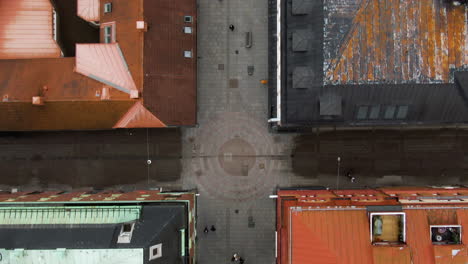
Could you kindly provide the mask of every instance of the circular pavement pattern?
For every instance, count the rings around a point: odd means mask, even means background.
[[[195,173],[196,181],[199,188],[215,198],[233,201],[244,201],[270,194],[277,182],[276,178],[272,172],[279,167],[277,155],[279,151],[265,124],[258,120],[252,118],[244,113],[226,113],[216,116],[196,132],[194,143],[198,147],[191,163],[191,171]]]

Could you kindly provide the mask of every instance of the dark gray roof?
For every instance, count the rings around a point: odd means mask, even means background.
[[[468,72],[455,72],[455,83],[407,84],[382,83],[355,85],[324,85],[324,43],[328,45],[324,39],[324,9],[322,1],[308,1],[294,0],[292,1],[282,1],[282,60],[281,111],[283,127],[304,127],[324,125],[349,126],[382,126],[405,125],[433,125],[464,124],[468,122]],[[274,53],[276,46],[276,17],[278,13],[275,7],[276,1],[272,0],[270,6],[269,32],[270,36],[270,75],[276,73],[276,57]],[[275,117],[276,83],[274,75],[270,79],[270,96],[271,117]],[[308,5],[314,5],[309,10]],[[337,28],[340,32],[345,29]]]
[[[13,249],[17,248],[32,249],[55,249],[59,248],[76,249],[102,249],[125,248],[144,248],[144,263],[184,263],[180,253],[181,251],[181,237],[179,230],[188,228],[187,211],[185,204],[180,203],[148,204],[143,205],[140,218],[135,224],[130,244],[118,244],[117,239],[123,224],[79,225],[51,225],[1,226],[0,231],[0,248]],[[155,245],[160,243],[163,244],[164,253],[162,257],[152,261],[148,261],[149,257],[148,251],[150,246]],[[187,240],[185,245],[188,245]]]

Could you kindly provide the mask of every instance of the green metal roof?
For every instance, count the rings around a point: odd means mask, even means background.
[[[52,206],[48,207],[0,207],[0,225],[29,225],[34,224],[38,225],[43,224],[111,224],[128,222],[136,220],[140,218],[141,206]]]
[[[40,263],[55,264],[124,264],[144,264],[144,256],[143,249],[67,249],[45,250],[24,250],[20,249],[10,250],[0,249],[1,258],[0,263],[11,264],[36,264]]]

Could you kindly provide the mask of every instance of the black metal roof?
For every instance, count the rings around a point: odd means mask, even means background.
[[[21,248],[24,249],[55,249],[59,248],[76,249],[104,249],[127,248],[144,248],[144,263],[184,263],[181,254],[181,236],[179,230],[188,228],[187,208],[185,204],[173,202],[175,203],[166,203],[144,204],[141,210],[140,218],[136,221],[132,235],[131,242],[127,244],[116,243],[123,224],[51,225],[28,225],[22,226],[18,225],[4,226],[0,226],[0,248],[11,249]],[[149,261],[149,247],[160,243],[163,244],[164,253],[161,258]]]

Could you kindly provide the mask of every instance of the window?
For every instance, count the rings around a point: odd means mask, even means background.
[[[361,119],[367,119],[368,110],[368,106],[359,106],[357,114],[357,119],[363,120]]]
[[[431,239],[433,244],[441,245],[456,244],[461,244],[461,226],[459,225],[431,225],[430,227],[431,235]]]
[[[184,33],[187,34],[192,34],[192,27],[184,27]]]
[[[388,106],[387,106],[385,110],[384,118],[387,119],[393,119],[395,114],[396,106],[392,105]]]
[[[193,22],[192,21],[192,16],[184,16],[184,22],[189,23]]]
[[[122,232],[126,232],[127,233],[132,231],[132,224],[125,224],[124,223]]]
[[[150,261],[158,258],[162,257],[162,244],[156,244],[158,245],[154,245],[149,248],[149,259]]]
[[[402,105],[398,107],[396,118],[399,119],[403,119],[407,117],[408,110],[408,106],[404,105]]]
[[[192,58],[192,51],[184,51],[184,57],[187,58]]]
[[[103,24],[102,28],[103,28],[104,31],[103,34],[104,43],[112,43],[116,41],[115,36],[115,23],[110,23],[108,24]]]
[[[118,237],[117,243],[130,243],[131,241],[132,235],[134,228],[135,223],[124,223],[121,228],[120,233]]]
[[[111,13],[112,11],[112,3],[105,3],[104,6],[104,13]]]
[[[380,105],[374,105],[376,106],[372,106],[370,110],[369,119],[378,119],[380,114]]]
[[[400,244],[406,242],[405,213],[371,213],[370,218],[371,239],[372,243],[377,244]]]

